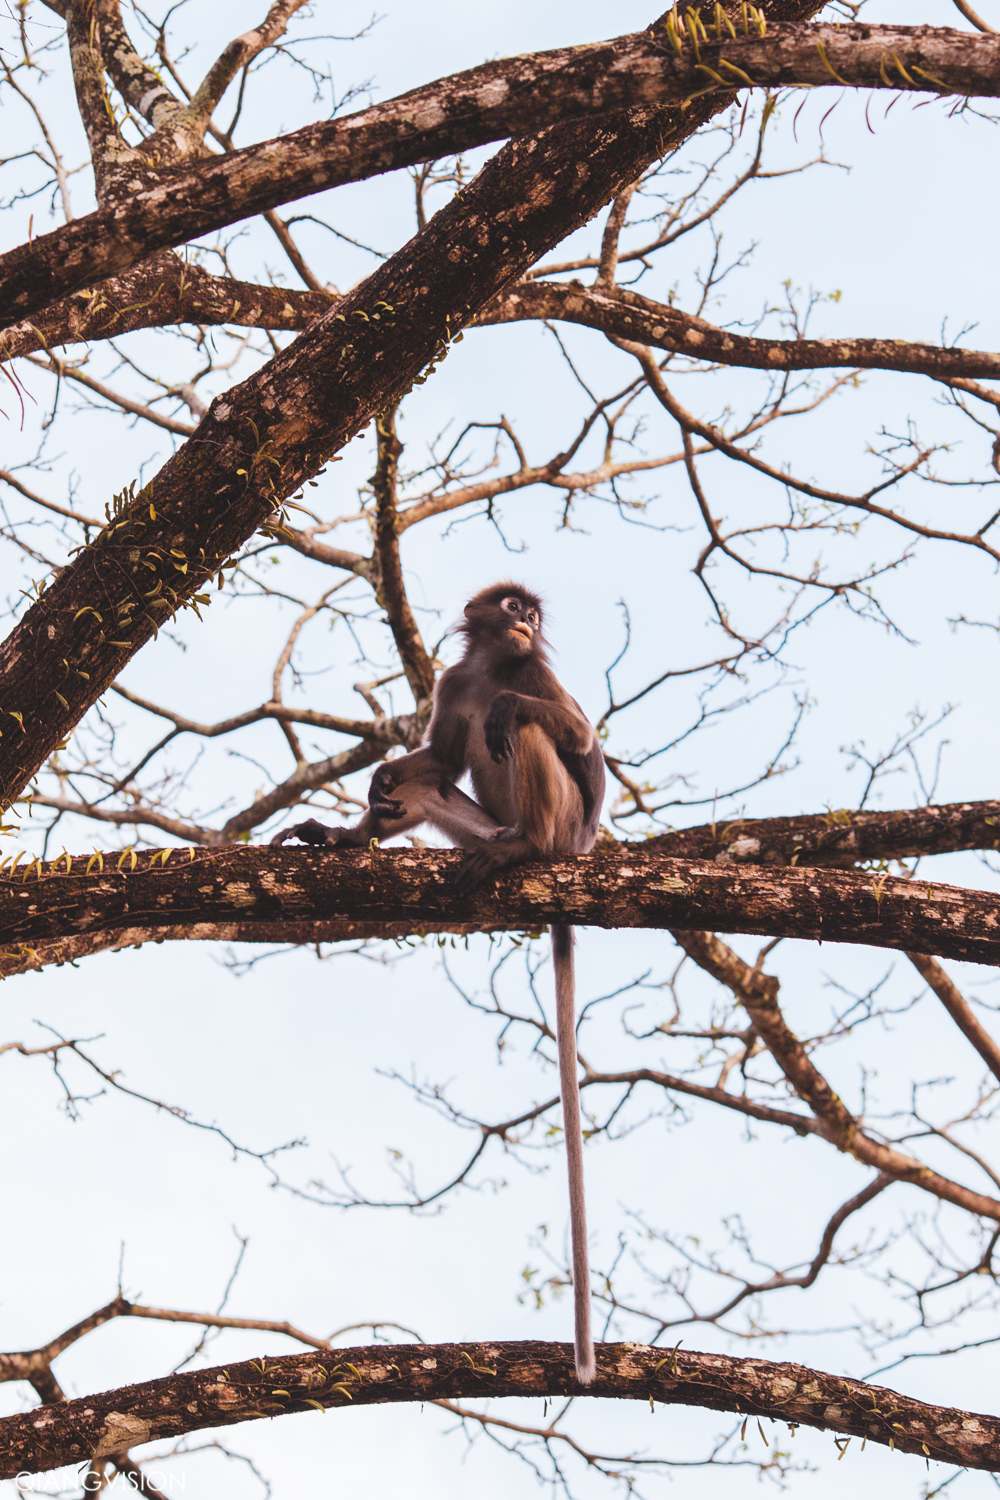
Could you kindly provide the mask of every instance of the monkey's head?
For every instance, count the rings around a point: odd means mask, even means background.
[[[478,592],[465,606],[464,619],[458,628],[472,643],[491,644],[507,657],[545,656],[545,644],[542,632],[542,603],[536,594],[511,581],[503,581]]]

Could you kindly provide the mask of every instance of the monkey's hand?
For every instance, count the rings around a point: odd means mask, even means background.
[[[493,700],[485,720],[484,729],[486,747],[493,761],[498,764],[513,757],[515,751],[517,727],[516,716],[517,695],[509,692],[500,692]]]
[[[294,838],[306,844],[321,847],[333,847],[344,841],[343,835],[349,834],[349,830],[334,828],[322,824],[313,818],[286,829],[274,836],[270,841],[271,846],[278,846]]]
[[[370,809],[376,816],[386,819],[398,819],[403,817],[405,810],[402,802],[391,797],[390,793],[396,789],[397,783],[389,764],[382,764],[374,774],[368,792],[368,801]]]

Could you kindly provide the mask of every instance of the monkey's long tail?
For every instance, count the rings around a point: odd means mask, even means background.
[[[574,937],[572,926],[558,924],[550,927],[555,975],[559,1072],[569,1189],[575,1324],[575,1363],[577,1377],[581,1384],[591,1384],[597,1372],[591,1329],[591,1303],[584,1179],[583,1150],[576,1042],[575,984],[573,951]]]

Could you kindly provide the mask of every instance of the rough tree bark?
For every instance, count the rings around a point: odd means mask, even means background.
[[[856,338],[829,340],[755,338],[734,333],[694,315],[648,299],[628,288],[585,286],[577,282],[523,281],[507,290],[476,319],[476,326],[545,319],[573,322],[610,336],[735,367],[774,370],[801,370],[825,368],[866,368],[923,374],[938,378],[1000,378],[1000,353],[939,346],[897,340]]]
[[[1000,39],[932,29],[769,25],[766,36],[710,35],[696,18],[615,42],[488,65],[361,114],[212,160],[159,171],[151,163],[116,205],[0,259],[10,352],[124,329],[137,286],[154,297],[144,316],[231,321],[244,289],[184,268],[164,247],[322,188],[562,120],[633,106],[627,116],[561,128],[509,147],[423,233],[346,299],[246,287],[247,315],[273,328],[313,327],[256,377],[217,400],[195,436],[139,496],[128,495],[98,539],[55,579],[0,651],[0,789],[9,801],[166,616],[193,601],[215,570],[364,424],[383,415],[469,323],[555,316],[705,358],[771,369],[874,365],[947,377],[998,374],[997,356],[865,340],[818,343],[744,339],[631,294],[509,283],[744,86],[843,85],[963,94],[1000,94]],[[532,927],[555,919],[589,925],[671,927],[709,952],[706,928],[905,948],[922,971],[922,952],[995,964],[1000,958],[1000,900],[980,891],[808,867],[963,848],[997,848],[1000,803],[979,803],[900,814],[847,814],[713,825],[614,851],[519,870],[485,894],[458,897],[451,883],[458,855],[376,850],[334,855],[305,850],[161,851],[31,864],[0,876],[1,974],[55,957],[66,938],[81,945],[152,936],[310,941],[396,933]],[[0,1420],[0,1477],[108,1455],[156,1438],[309,1408],[475,1396],[577,1394],[567,1345],[487,1344],[365,1348],[258,1361],[181,1375]],[[628,1345],[602,1347],[593,1395],[738,1411],[850,1434],[965,1467],[1000,1471],[1000,1422],[801,1367]],[[776,1058],[795,1050],[763,978],[756,988],[742,975],[745,1002]],[[812,1098],[803,1048],[801,1093],[825,1119],[839,1102]],[[684,114],[647,106],[712,91]],[[104,281],[78,308],[52,300]],[[425,692],[429,664],[408,662]],[[981,1213],[1000,1217],[1000,1205],[984,1198]]]
[[[146,1382],[0,1419],[0,1479],[115,1455],[141,1443],[288,1413],[402,1402],[511,1396],[600,1397],[703,1408],[772,1419],[853,1436],[935,1460],[991,1472],[1000,1470],[1000,1418],[919,1402],[888,1389],[786,1363],[650,1347],[634,1343],[597,1345],[597,1378],[585,1389],[576,1383],[571,1345],[527,1341],[506,1343],[368,1346],[256,1360]]]
[[[735,88],[836,85],[949,94],[995,96],[1000,92],[1000,45],[995,38],[934,27],[796,26],[768,20],[766,35],[721,34],[713,41],[701,23],[661,25],[610,42],[491,62],[343,119],[316,124],[217,158],[159,171],[148,157],[133,182],[118,183],[114,206],[72,222],[0,257],[0,328],[32,316],[48,304],[123,271],[155,251],[219,229],[303,196],[581,116],[598,115],[632,106],[675,103],[716,88],[722,97]]]
[[[882,811],[834,810],[821,814],[724,821],[652,836],[643,847],[686,859],[712,858],[725,863],[849,866],[865,860],[889,861],[967,850],[992,850],[1000,848],[1000,802],[991,800]]]
[[[150,936],[310,942],[429,931],[533,929],[554,921],[584,926],[700,929],[866,944],[988,964],[1000,964],[1000,899],[991,893],[914,880],[804,868],[766,868],[673,859],[632,844],[613,852],[541,862],[501,875],[488,891],[458,892],[453,881],[462,857],[456,852],[398,849],[341,852],[243,845],[222,851],[168,850],[105,856],[98,871],[98,856],[67,856],[46,865],[34,862],[0,878],[0,930],[11,957],[23,959],[22,949],[66,936],[146,930]]]

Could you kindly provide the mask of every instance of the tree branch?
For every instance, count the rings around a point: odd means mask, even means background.
[[[940,28],[789,25],[769,22],[768,34],[674,46],[663,27],[584,48],[569,48],[485,64],[343,119],[313,125],[225,156],[165,170],[148,165],[147,185],[106,210],[85,217],[0,257],[0,328],[29,317],[49,303],[121,272],[150,254],[301,197],[510,136],[526,135],[557,122],[630,108],[686,101],[710,89],[714,109],[724,106],[741,86],[849,86],[991,96],[1000,94],[1000,39]],[[629,184],[619,179],[611,195]]]
[[[118,0],[96,0],[96,9],[99,17],[103,63],[126,103],[158,130],[180,120],[186,106],[176,99],[157,73],[147,65],[135,50],[122,24]],[[43,0],[48,8],[66,20],[70,7],[70,0]]]
[[[461,857],[457,852],[419,850],[326,851],[241,845],[220,850],[168,850],[82,855],[7,867],[0,874],[0,928],[8,945],[31,945],[73,934],[171,926],[171,936],[214,937],[224,933],[250,941],[272,941],[277,930],[288,940],[306,942],[373,936],[428,930],[531,930],[554,921],[583,926],[720,930],[926,952],[990,965],[1000,964],[1000,898],[991,893],[939,884],[818,870],[749,868],[665,858],[642,845],[543,862],[503,875],[487,891],[460,892],[453,882]]]
[[[99,205],[117,171],[135,156],[135,152],[120,136],[104,83],[104,71],[99,24],[99,9],[94,0],[75,0],[66,7],[67,36],[78,108],[88,139]]]
[[[866,860],[897,860],[965,850],[992,850],[1000,848],[1000,801],[989,800],[885,811],[832,810],[823,814],[725,821],[654,835],[643,847],[671,856],[693,859],[714,859],[720,863],[811,866],[850,866]]]
[[[573,322],[613,337],[723,365],[779,371],[830,368],[870,368],[928,375],[937,378],[1000,378],[1000,354],[887,339],[849,338],[823,340],[801,339],[764,339],[736,334],[689,313],[649,299],[629,289],[540,281],[523,281],[508,289],[476,318],[476,326],[542,319]]]
[[[1000,1046],[981,1024],[970,1006],[947,973],[933,957],[918,953],[906,953],[908,958],[940,1000],[956,1024],[991,1070],[996,1080],[1000,1083]]]
[[[396,432],[394,406],[376,417],[377,463],[373,486],[376,502],[374,545],[374,560],[377,565],[377,601],[385,610],[409,685],[418,704],[430,698],[434,684],[434,665],[424,646],[406,594],[399,551],[399,520],[397,502],[398,459],[403,450]]]
[[[336,298],[328,294],[247,283],[213,275],[171,251],[161,251],[119,276],[110,278],[94,289],[55,303],[31,319],[18,322],[0,334],[0,359],[13,358],[62,345],[110,339],[138,329],[184,324],[213,325],[229,324],[299,332],[330,308]]]
[[[730,989],[745,1010],[794,1092],[810,1106],[821,1125],[821,1134],[838,1150],[876,1168],[879,1173],[920,1188],[971,1213],[1000,1221],[1000,1202],[967,1188],[932,1170],[925,1163],[866,1133],[812,1061],[807,1049],[788,1027],[777,1001],[779,980],[748,964],[709,931],[674,931],[676,941],[700,967]]]
[[[139,1444],[283,1414],[362,1405],[513,1396],[598,1397],[687,1406],[767,1418],[857,1437],[938,1461],[995,1473],[1000,1467],[1000,1419],[918,1401],[881,1387],[793,1364],[680,1350],[667,1351],[634,1343],[597,1345],[597,1378],[585,1389],[576,1384],[571,1345],[525,1341],[469,1344],[417,1344],[364,1346],[254,1360],[164,1378],[0,1418],[0,1479],[110,1456]]]
[[[275,0],[261,25],[237,37],[228,45],[209,71],[194,95],[188,108],[190,116],[205,126],[235,75],[283,34],[291,18],[308,0]]]

